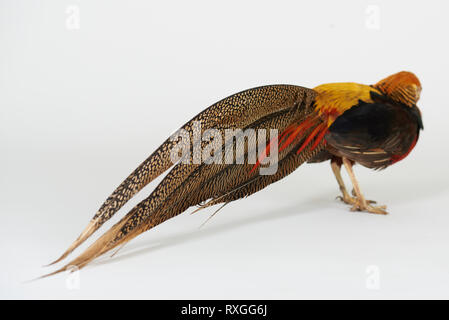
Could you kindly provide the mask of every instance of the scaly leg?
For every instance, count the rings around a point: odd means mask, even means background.
[[[331,167],[339,186],[342,196],[339,196],[336,198],[347,204],[354,205],[357,201],[355,192],[352,189],[352,195],[354,196],[350,196],[347,190],[343,180],[341,176],[341,170],[342,160],[343,159],[334,157],[331,161]],[[370,200],[366,200],[369,204],[377,202]]]
[[[332,158],[331,163],[331,167],[336,179],[340,189],[342,196],[340,196],[336,197],[347,204],[351,204],[354,205],[355,203],[355,198],[351,197],[347,191],[346,187],[340,173],[342,164],[340,158]]]
[[[355,211],[366,211],[371,213],[380,214],[388,214],[385,210],[387,206],[371,206],[369,201],[366,200],[361,192],[358,182],[356,178],[352,169],[352,162],[348,159],[343,157],[342,160],[345,167],[352,182],[354,188],[353,191],[356,195],[355,202],[350,210]]]

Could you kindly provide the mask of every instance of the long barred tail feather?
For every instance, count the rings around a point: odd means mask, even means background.
[[[314,110],[313,103],[315,91],[297,86],[279,85],[250,89],[225,99],[205,110],[182,127],[192,134],[193,121],[200,121],[203,130],[215,128],[222,132],[226,129],[262,129],[277,128],[281,133],[279,140],[282,144],[279,151],[278,170],[272,175],[249,174],[254,165],[248,163],[249,143],[244,146],[246,158],[244,164],[190,164],[178,163],[174,167],[148,197],[137,205],[124,217],[90,246],[79,256],[51,275],[65,270],[67,266],[83,267],[99,256],[127,242],[141,233],[183,212],[190,207],[204,203],[208,206],[219,203],[227,203],[247,196],[264,188],[270,184],[283,178],[322,149],[323,143],[317,140],[324,135],[319,134],[324,127]],[[60,261],[82,243],[110,218],[135,194],[156,177],[172,166],[169,155],[175,143],[168,139],[117,188],[112,195],[108,198],[80,236],[56,262]],[[223,141],[222,147],[225,154],[225,143],[231,143],[237,149],[237,141]],[[312,149],[309,143],[315,139]],[[302,148],[301,152],[297,154],[298,148]]]

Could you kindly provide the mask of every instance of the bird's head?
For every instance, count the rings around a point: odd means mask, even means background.
[[[412,72],[403,71],[395,74],[391,75],[375,84],[373,86],[394,101],[401,103],[410,107],[416,105],[420,97],[421,89],[421,85],[419,80]]]

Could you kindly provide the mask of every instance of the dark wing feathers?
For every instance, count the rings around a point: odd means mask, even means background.
[[[343,113],[330,127],[328,132],[325,138],[328,144],[327,148],[331,153],[346,157],[367,167],[377,169],[382,169],[390,165],[395,156],[405,154],[410,148],[419,131],[418,122],[413,119],[408,107],[391,103],[384,100],[371,103],[366,103],[362,102]]]

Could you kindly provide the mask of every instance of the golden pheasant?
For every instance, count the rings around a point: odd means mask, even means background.
[[[173,160],[173,150],[179,147],[179,139],[169,138],[127,177],[106,200],[85,229],[77,239],[55,263],[63,259],[88,238],[120,209],[131,198],[151,181],[173,166],[171,170],[149,196],[134,207],[130,212],[75,259],[66,265],[81,268],[97,257],[196,205],[202,208],[221,203],[225,204],[248,196],[285,177],[305,162],[313,163],[329,160],[342,194],[340,199],[350,205],[352,210],[381,214],[386,214],[386,206],[375,206],[363,196],[352,169],[355,163],[374,169],[383,169],[405,158],[414,147],[423,128],[420,111],[416,104],[420,96],[421,84],[413,73],[403,71],[390,76],[372,85],[352,83],[336,83],[324,84],[311,89],[293,85],[270,85],[246,90],[219,101],[199,114],[181,128],[190,139],[195,135],[195,126],[199,124],[201,133],[212,129],[224,134],[226,130],[276,129],[278,133],[272,135],[267,143],[256,137],[251,147],[248,139],[246,144],[235,137],[227,139],[200,139],[199,148],[206,148],[213,143],[216,151],[223,151],[225,157],[229,155],[229,149],[243,150],[244,159],[238,159],[231,153],[231,162],[194,161],[194,156]],[[260,174],[265,158],[276,151],[276,170],[269,174]],[[348,193],[340,173],[342,164],[346,168],[353,186],[353,197]],[[249,156],[257,144],[263,148],[256,161],[251,162]],[[194,150],[195,146],[188,146],[188,151]],[[51,274],[63,271],[64,267]]]

